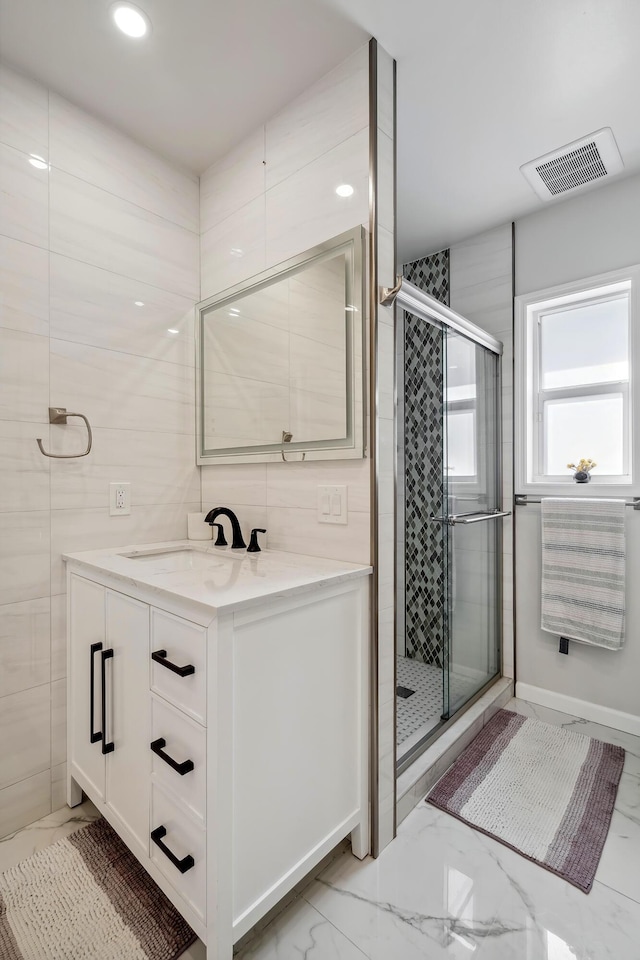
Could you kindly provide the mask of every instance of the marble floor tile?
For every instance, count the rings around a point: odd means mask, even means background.
[[[303,898],[296,900],[278,917],[263,930],[259,935],[237,954],[236,960],[288,960],[298,957],[308,960],[365,960],[366,955]]]
[[[606,843],[596,875],[596,880],[610,888],[640,903],[640,777],[623,773],[619,787],[614,811]]]
[[[47,816],[23,828],[0,839],[0,872],[4,871],[49,845],[67,836],[98,817],[98,812],[91,801],[87,800],[73,809],[65,805]]]
[[[640,953],[637,934],[640,927],[640,904],[596,881],[588,895],[501,845],[491,840],[490,860],[486,864],[485,883],[491,884],[498,875],[508,882],[510,889],[499,905],[498,914],[503,932],[480,956],[481,960],[604,960],[638,960]]]
[[[399,827],[396,839],[384,850],[379,858],[358,863],[349,854],[329,867],[305,894],[306,898],[328,919],[373,960],[386,960],[390,957],[414,960],[470,957],[505,934],[504,925],[498,915],[498,907],[509,891],[509,880],[492,866],[487,850],[489,839],[422,802]]]
[[[364,960],[528,960],[640,960],[640,909],[637,868],[640,857],[640,775],[624,773],[612,825],[594,887],[588,895],[471,827],[422,802],[399,827],[397,837],[376,860],[356,861],[348,852],[332,862],[305,891],[239,950],[235,960]],[[0,871],[95,817],[95,809],[88,802],[72,811],[67,807],[0,842]],[[509,708],[563,726],[584,725],[576,718],[511,699]],[[628,747],[638,749],[637,739],[594,724],[585,724],[604,739],[623,739]],[[206,960],[205,948],[199,940],[184,954],[185,960]]]

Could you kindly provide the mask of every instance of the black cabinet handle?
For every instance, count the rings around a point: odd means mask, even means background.
[[[166,745],[166,740],[162,737],[151,742],[150,747],[152,751],[169,765],[174,770],[180,775],[183,776],[194,769],[194,764],[192,760],[188,759],[182,762],[177,761],[162,750]]]
[[[90,652],[90,743],[96,743],[102,739],[102,731],[94,731],[95,699],[95,653],[102,650],[102,642],[91,643]]]
[[[192,868],[195,864],[194,858],[190,855],[186,856],[181,860],[174,855],[161,840],[166,836],[168,830],[162,825],[151,831],[150,835],[152,840],[160,849],[177,869],[183,874]]]
[[[167,650],[157,650],[151,654],[152,660],[158,663],[182,677],[186,677],[195,673],[195,666],[191,664],[188,664],[184,666],[179,666],[166,659],[167,655]]]
[[[101,702],[102,738],[102,751],[103,755],[110,753],[114,750],[114,742],[107,742],[106,737],[107,720],[106,715],[106,661],[114,656],[113,648],[101,651]]]

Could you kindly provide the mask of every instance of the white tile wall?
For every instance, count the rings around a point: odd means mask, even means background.
[[[203,299],[359,224],[368,224],[368,46],[363,48],[297,98],[203,175],[201,194],[201,292]],[[369,560],[369,463],[348,461],[328,463],[278,463],[202,467],[202,509],[225,503],[236,510],[244,527],[267,526],[270,547],[357,561]],[[323,482],[348,485],[348,524],[344,526],[317,524],[317,486]],[[356,193],[346,200],[336,197],[335,187],[344,182],[353,184]]]
[[[352,136],[353,132],[368,128],[368,75],[362,48],[290,103],[265,125],[265,139],[267,155],[266,174],[266,186],[267,190],[286,179],[305,166],[313,162]]]
[[[198,239],[197,234],[129,201],[58,169],[52,168],[50,176],[50,239],[51,251],[188,297],[195,297],[198,289]]]
[[[46,250],[8,237],[0,236],[0,327],[11,329],[27,334],[48,335],[49,330],[48,307],[48,283],[49,257]]]
[[[194,233],[199,231],[198,199],[199,191],[198,178],[191,174],[184,173],[150,151],[55,94],[49,94],[49,159],[51,165],[132,203]]]
[[[29,163],[28,155],[4,144],[0,144],[0,164],[3,174],[0,183],[0,220],[4,236],[45,248],[48,240],[48,171],[44,169],[37,169]]]
[[[198,265],[199,219],[197,178],[175,169],[139,145],[3,65],[0,69],[0,479],[4,495],[0,504],[0,837],[65,802],[65,601],[61,550],[169,539],[186,535],[186,513],[200,508],[199,474],[194,462],[194,349],[193,306],[199,295]],[[80,460],[54,461],[41,456],[34,441],[41,436],[46,448],[66,453],[83,448],[87,436],[82,425],[49,426],[47,409],[52,404],[86,413],[95,429],[92,455]],[[129,518],[108,517],[108,483],[126,479],[132,483],[132,512]],[[31,153],[51,160],[51,169],[38,170],[27,162]]]

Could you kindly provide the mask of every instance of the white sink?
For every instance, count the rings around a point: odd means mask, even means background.
[[[206,571],[221,567],[228,567],[229,563],[237,562],[239,558],[218,555],[198,550],[186,548],[179,548],[174,550],[141,552],[122,554],[120,556],[133,560],[140,565],[144,565],[145,573],[164,574],[193,571]]]

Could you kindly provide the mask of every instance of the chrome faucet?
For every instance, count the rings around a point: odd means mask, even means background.
[[[205,522],[213,526],[216,520],[220,516],[226,516],[230,520],[232,528],[232,549],[246,549],[246,544],[242,535],[240,524],[236,515],[230,508],[222,507],[216,507],[208,512],[205,518]]]

